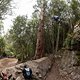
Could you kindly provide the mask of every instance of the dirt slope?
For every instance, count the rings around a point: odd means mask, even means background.
[[[18,62],[18,59],[14,58],[2,58],[4,59],[0,59],[0,69],[3,68],[13,66]]]
[[[46,80],[72,80],[68,77],[70,76],[64,76],[60,75],[60,70],[59,72],[60,66],[60,60],[58,59],[57,58],[55,64],[54,62],[52,68],[48,74],[47,75]]]

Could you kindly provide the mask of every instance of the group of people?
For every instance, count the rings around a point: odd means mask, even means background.
[[[22,72],[24,79],[25,80],[31,80],[32,78],[32,69],[28,67],[25,65],[24,66],[23,70],[22,68]],[[16,80],[16,78],[12,77],[12,74],[8,76],[8,74],[3,72],[0,74],[0,80]]]

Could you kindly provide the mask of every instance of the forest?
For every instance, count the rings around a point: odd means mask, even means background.
[[[37,0],[37,4],[36,4],[33,6],[35,10],[32,15],[32,18],[30,20],[26,17],[28,16],[17,16],[13,21],[13,26],[11,26],[11,28],[8,33],[4,36],[1,35],[4,28],[2,21],[2,19],[0,21],[0,51],[0,55],[9,56],[14,56],[22,61],[26,59],[29,59],[35,55],[36,47],[36,46],[40,44],[36,44],[37,42],[37,38],[38,38],[37,34],[39,33],[38,28],[41,26],[39,25],[43,25],[43,30],[42,34],[43,36],[42,40],[43,38],[44,52],[41,54],[44,56],[48,54],[54,54],[54,51],[57,51],[64,47],[64,48],[67,47],[71,46],[71,39],[73,35],[74,26],[79,22],[80,18],[80,1],[76,0],[73,0],[69,2],[62,0],[50,0],[52,1],[44,0]],[[9,10],[10,6],[10,1],[12,0],[8,0],[5,2],[6,1],[2,1],[0,11],[1,11],[0,16],[2,18],[3,18],[4,14]],[[59,21],[54,20],[53,16],[59,16]],[[44,17],[43,20],[40,20],[41,16]],[[44,8],[43,15],[42,12],[42,8]],[[43,4],[41,3],[44,2]],[[4,5],[5,3],[5,7]]]
[[[1,59],[6,57],[10,58],[9,57],[17,58],[19,62],[26,62],[24,61],[39,59],[43,57],[47,57],[51,55],[55,55],[62,51],[62,52],[66,50],[73,51],[77,51],[76,55],[78,59],[77,62],[78,65],[80,65],[80,0],[37,0],[35,5],[33,6],[34,10],[34,11],[32,14],[31,20],[30,18],[29,20],[27,15],[20,16],[20,15],[15,18],[14,17],[13,24],[9,30],[4,36],[2,35],[4,32],[4,27],[3,20],[5,19],[5,15],[7,15],[7,13],[11,11],[12,6],[11,5],[12,0],[0,0],[0,57]],[[74,28],[79,27],[76,29]],[[79,79],[74,79],[77,80]],[[8,22],[7,24],[9,24]],[[72,78],[71,80],[73,80]]]

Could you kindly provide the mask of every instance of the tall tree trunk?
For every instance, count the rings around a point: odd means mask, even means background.
[[[59,39],[60,27],[60,22],[59,25],[57,35],[56,46],[55,54],[56,52],[57,54],[59,43]]]
[[[35,55],[35,59],[41,58],[44,54],[44,0],[43,0],[43,4],[41,5],[43,5],[41,9],[40,20],[40,21],[37,34],[37,39],[36,48]]]
[[[52,38],[53,36],[52,41],[52,45],[53,49],[52,47],[52,53],[55,54],[55,44],[54,46],[55,41],[54,32],[53,21],[52,22]]]

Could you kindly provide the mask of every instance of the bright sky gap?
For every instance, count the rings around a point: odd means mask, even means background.
[[[16,7],[12,9],[12,15],[6,15],[6,19],[2,22],[4,22],[4,32],[6,33],[8,30],[8,28],[9,30],[12,24],[12,22],[14,19],[15,18],[19,15],[27,15],[29,19],[30,17],[31,19],[32,12],[34,11],[33,6],[35,5],[36,1],[37,0],[13,0],[14,5],[13,3],[12,6],[16,5],[14,6]]]

